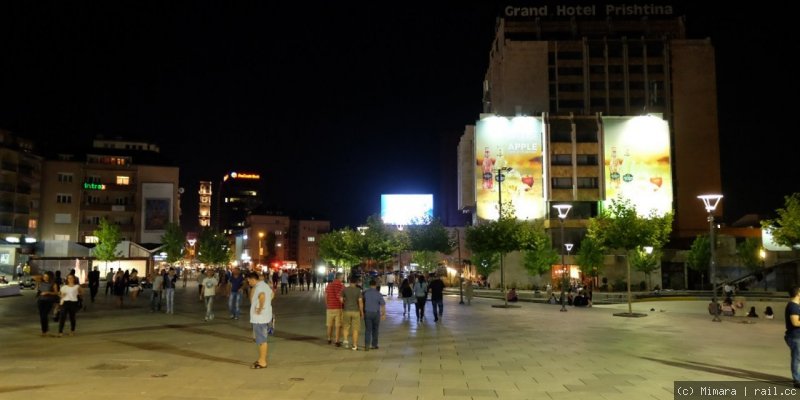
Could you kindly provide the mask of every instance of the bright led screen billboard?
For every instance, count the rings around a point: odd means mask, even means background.
[[[503,206],[511,205],[518,220],[543,218],[545,214],[545,207],[543,185],[543,126],[541,118],[529,117],[508,117],[492,116],[479,120],[476,125],[475,152],[476,166],[475,170],[476,210],[478,218],[486,220],[497,220],[499,213],[499,205],[502,200]],[[499,177],[498,171],[502,169],[510,169]]]
[[[433,195],[429,194],[383,194],[381,197],[381,218],[385,224],[398,225],[409,225],[418,224],[423,221],[429,221],[433,216]]]
[[[604,130],[605,190],[605,200],[613,200],[619,196],[630,201],[636,208],[640,215],[647,215],[654,209],[660,216],[672,210],[673,187],[670,160],[670,140],[668,123],[658,115],[631,117],[603,117]]]

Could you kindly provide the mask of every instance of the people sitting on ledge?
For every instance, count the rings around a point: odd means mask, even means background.
[[[758,315],[754,306],[752,306],[749,311],[747,315],[747,317],[754,318],[758,318]]]
[[[771,306],[767,306],[764,313],[766,319],[774,319],[774,314],[773,310]]]
[[[549,304],[557,304],[559,303],[557,298],[556,297],[554,293],[552,293],[551,292],[550,297],[547,302]]]
[[[5,276],[0,276],[0,284],[8,284],[9,282],[6,278]]]
[[[518,300],[518,296],[515,288],[511,288],[507,294],[507,301],[510,302],[517,302]]]
[[[723,302],[722,309],[722,315],[727,316],[735,316],[735,309],[733,306],[732,301],[729,300],[731,299],[727,299]]]
[[[588,306],[588,298],[582,291],[578,293],[578,294],[573,301],[573,305],[576,307],[584,307]]]
[[[709,303],[708,307],[708,311],[710,315],[717,315],[721,313],[721,308],[719,303],[715,299]]]

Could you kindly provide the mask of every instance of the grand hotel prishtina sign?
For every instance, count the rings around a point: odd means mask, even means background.
[[[491,116],[479,120],[476,124],[475,154],[476,204],[478,218],[485,220],[496,220],[499,215],[501,200],[504,207],[512,207],[518,220],[544,218],[545,208],[543,184],[543,126],[541,117],[512,117]]]
[[[677,8],[670,4],[662,4],[652,3],[642,4],[620,3],[604,3],[570,4],[548,3],[544,4],[538,3],[537,5],[523,6],[515,6],[509,5],[503,8],[502,17],[512,19],[555,18],[585,18],[589,19],[596,18],[634,18],[647,17],[654,18],[675,17]]]

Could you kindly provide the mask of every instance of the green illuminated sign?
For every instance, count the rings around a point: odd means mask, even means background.
[[[93,190],[105,190],[107,185],[95,183],[89,183],[87,182],[83,184],[84,189]]]

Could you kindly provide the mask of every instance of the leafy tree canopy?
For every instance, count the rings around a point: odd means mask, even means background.
[[[98,238],[98,242],[94,249],[94,256],[99,260],[108,262],[114,260],[120,256],[115,250],[121,241],[120,231],[118,225],[110,223],[106,218],[101,218],[97,229],[92,234]]]
[[[699,235],[693,242],[688,253],[686,262],[689,268],[698,271],[707,271],[709,267],[711,258],[710,249],[710,241],[708,235]]]
[[[231,249],[227,238],[222,234],[207,228],[201,232],[198,239],[198,259],[203,263],[207,265],[214,265],[227,264],[231,258]]]
[[[162,237],[162,243],[164,246],[164,250],[167,254],[166,261],[171,264],[177,261],[182,257],[185,246],[185,239],[184,234],[179,225],[174,223],[167,223],[165,234]]]
[[[769,229],[775,242],[780,245],[792,247],[800,244],[800,193],[795,193],[790,196],[786,196],[784,208],[776,210],[778,217],[774,219],[762,221],[762,227]]]

